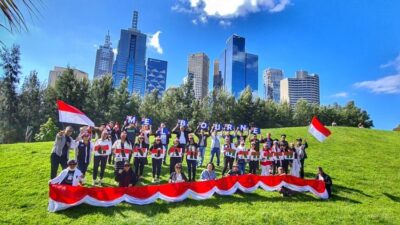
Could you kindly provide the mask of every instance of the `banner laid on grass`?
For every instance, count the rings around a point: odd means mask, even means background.
[[[77,124],[83,125],[94,126],[94,122],[87,117],[83,112],[73,106],[66,103],[60,100],[57,100],[57,103],[59,115],[59,121],[68,123]]]
[[[262,176],[249,174],[240,176],[231,176],[212,181],[189,182],[125,188],[113,187],[104,187],[88,188],[80,186],[54,185],[50,185],[48,211],[53,212],[62,210],[85,203],[94,206],[107,207],[114,206],[124,201],[132,204],[143,205],[152,203],[159,199],[169,202],[177,202],[182,201],[188,198],[199,200],[207,199],[212,197],[214,193],[221,195],[232,195],[238,190],[248,193],[256,191],[259,187],[266,191],[275,191],[283,187],[299,192],[310,192],[322,199],[327,199],[328,197],[324,182],[319,180],[307,180],[288,175],[282,176]]]

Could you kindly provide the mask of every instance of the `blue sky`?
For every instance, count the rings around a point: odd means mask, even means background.
[[[160,0],[156,1],[144,0],[121,0],[117,1],[105,0],[58,0],[45,2],[38,7],[42,15],[26,19],[30,29],[29,33],[8,34],[3,28],[0,32],[1,40],[8,45],[15,43],[21,45],[22,57],[23,75],[27,75],[31,70],[36,69],[42,81],[47,81],[49,71],[56,65],[61,66],[69,65],[87,72],[92,76],[94,68],[96,47],[104,42],[104,37],[109,29],[114,49],[117,45],[121,28],[128,28],[131,24],[132,10],[139,10],[139,30],[155,37],[147,52],[147,57],[168,60],[168,71],[167,86],[175,86],[180,84],[187,69],[187,57],[190,53],[205,52],[212,61],[219,56],[228,37],[235,33],[246,38],[246,51],[259,55],[259,94],[263,97],[262,72],[267,67],[283,69],[285,77],[293,77],[296,70],[303,69],[320,75],[321,104],[344,103],[350,100],[355,100],[357,105],[367,110],[374,121],[375,129],[392,129],[400,123],[400,18],[400,1],[321,0]],[[210,63],[210,75],[214,65]],[[213,80],[210,76],[210,87]]]

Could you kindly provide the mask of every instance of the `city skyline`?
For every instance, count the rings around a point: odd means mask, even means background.
[[[337,103],[342,104],[354,99],[358,105],[369,112],[377,129],[391,129],[399,123],[400,106],[396,103],[390,113],[382,110],[388,104],[399,102],[400,64],[399,22],[396,18],[400,4],[396,2],[384,2],[366,3],[355,1],[322,2],[313,0],[307,1],[291,1],[287,4],[253,8],[244,6],[240,12],[234,7],[221,8],[208,6],[206,9],[181,3],[190,1],[122,1],[117,4],[111,1],[102,1],[101,5],[96,1],[90,0],[78,3],[82,6],[71,11],[71,2],[46,2],[47,10],[43,12],[42,18],[27,21],[30,28],[30,33],[11,34],[1,30],[2,41],[8,46],[14,43],[21,45],[22,76],[28,75],[31,70],[38,70],[41,81],[47,80],[49,72],[55,65],[72,67],[88,72],[91,79],[95,61],[95,53],[99,43],[104,43],[104,34],[110,29],[111,43],[118,43],[120,29],[131,26],[132,10],[140,11],[140,27],[143,33],[149,35],[147,57],[168,61],[168,70],[167,87],[178,86],[186,72],[186,60],[189,54],[196,52],[205,52],[209,57],[211,62],[219,58],[223,44],[228,37],[235,33],[246,38],[246,51],[259,55],[258,80],[259,96],[263,96],[263,79],[259,78],[265,68],[282,68],[286,74],[293,74],[298,70],[304,69],[320,74],[321,105]],[[209,79],[209,89],[212,89],[213,80]],[[213,69],[210,65],[210,75]]]

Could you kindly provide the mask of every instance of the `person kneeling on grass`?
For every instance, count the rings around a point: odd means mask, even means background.
[[[214,164],[212,163],[208,163],[206,169],[202,171],[201,176],[200,180],[201,179],[203,181],[214,180],[216,179],[215,168]]]
[[[237,163],[234,163],[231,171],[230,169],[227,174],[227,176],[237,176],[242,175],[241,171],[239,170],[238,165]]]
[[[177,163],[176,165],[175,163],[175,172],[172,172],[169,179],[169,183],[174,183],[187,182],[188,180],[183,171],[182,170],[182,165],[181,163]]]
[[[137,183],[138,179],[137,175],[134,172],[130,166],[130,163],[126,161],[124,164],[124,165],[123,169],[119,169],[118,174],[117,172],[115,180],[118,182],[119,182],[119,187],[129,187],[133,186]]]
[[[330,199],[331,195],[332,181],[329,175],[324,172],[322,168],[323,167],[318,167],[318,174],[317,174],[315,179],[320,180],[325,182],[325,186],[328,193],[328,196]]]
[[[280,193],[282,197],[289,196],[293,195],[294,193],[293,191],[283,186],[279,189],[279,193]],[[287,174],[285,172],[283,167],[278,167],[278,174],[276,175],[281,176],[286,176]]]
[[[77,164],[76,160],[69,160],[68,163],[68,167],[61,172],[58,176],[50,180],[49,179],[49,184],[62,184],[66,185],[77,186],[83,183],[83,176],[82,172],[78,169],[76,168]]]

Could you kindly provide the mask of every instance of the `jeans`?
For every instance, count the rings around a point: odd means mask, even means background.
[[[217,158],[217,166],[221,165],[220,164],[220,149],[219,147],[215,147],[211,149],[211,157],[210,161],[212,164],[214,156],[215,154]]]
[[[162,158],[158,159],[152,158],[152,172],[153,178],[156,178],[157,175],[157,178],[160,178],[162,163],[163,158],[162,160]]]
[[[246,163],[243,159],[243,161],[239,161],[238,164],[239,172],[240,170],[241,174],[245,174],[245,171]]]
[[[163,163],[166,164],[166,158],[168,150],[168,145],[167,144],[163,144],[163,148],[164,147],[166,152],[165,152],[163,160]]]
[[[138,174],[136,175],[141,176],[143,175],[144,167],[146,163],[146,158],[142,157],[136,157],[134,158],[134,162],[135,174]]]
[[[252,174],[257,174],[258,167],[259,163],[259,161],[250,161],[249,163],[250,171],[248,171]]]
[[[94,160],[93,175],[93,180],[95,180],[97,179],[97,175],[99,166],[100,166],[100,179],[103,179],[107,161],[108,157],[107,155],[105,156],[94,156]]]
[[[305,159],[304,158],[300,160],[301,165],[300,172],[300,178],[304,178],[304,167]]]
[[[188,170],[189,181],[195,181],[196,174],[196,170],[197,162],[196,160],[187,160]]]
[[[202,146],[203,147],[199,147],[200,155],[200,160],[198,162],[198,166],[202,166],[204,159],[204,158],[206,147]]]
[[[51,179],[55,178],[57,175],[57,171],[60,164],[62,168],[63,169],[67,168],[67,163],[68,159],[67,156],[59,156],[55,153],[52,153],[50,158],[51,160]]]

